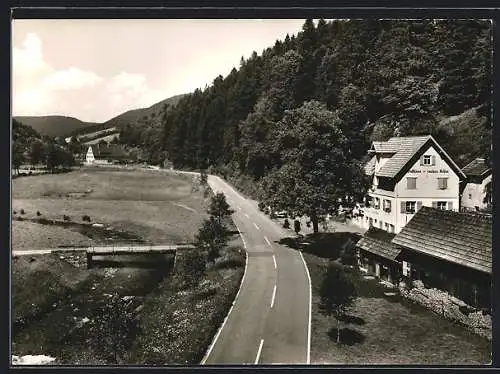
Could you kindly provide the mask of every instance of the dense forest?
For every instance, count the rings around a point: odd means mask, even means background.
[[[332,113],[346,139],[350,157],[362,162],[371,140],[385,140],[392,136],[432,134],[461,167],[477,156],[489,156],[491,140],[490,102],[491,98],[492,26],[489,21],[435,20],[409,21],[381,20],[354,20],[318,21],[306,20],[300,33],[278,41],[258,55],[255,51],[248,60],[241,59],[239,70],[233,69],[227,77],[217,76],[211,86],[184,96],[175,107],[166,108],[160,116],[146,118],[141,125],[131,124],[123,129],[120,138],[123,143],[145,149],[151,163],[160,163],[167,157],[179,168],[203,169],[210,167],[232,174],[243,174],[258,182],[276,166],[276,157],[273,153],[275,130],[287,111],[300,108],[308,102],[319,102],[321,109]]]

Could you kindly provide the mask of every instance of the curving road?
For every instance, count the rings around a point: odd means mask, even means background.
[[[214,192],[224,192],[228,202],[235,211],[232,218],[239,230],[247,252],[247,263],[244,278],[232,308],[204,358],[201,364],[310,364],[310,312],[311,298],[310,277],[301,253],[276,243],[281,239],[291,235],[289,231],[283,229],[258,210],[256,203],[243,197],[219,177],[209,175],[208,182]]]

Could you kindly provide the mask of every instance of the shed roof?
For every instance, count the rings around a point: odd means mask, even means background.
[[[463,173],[468,177],[478,177],[482,176],[488,172],[492,170],[491,169],[486,163],[484,158],[476,158],[468,164],[462,169]]]
[[[492,270],[492,216],[478,213],[466,213],[435,209],[423,206],[392,241],[393,244],[443,260],[490,274]]]
[[[395,245],[391,241],[395,235],[374,227],[370,227],[370,228],[364,235],[357,243],[356,246],[363,250],[377,255],[395,262],[396,257],[400,253],[400,249]]]

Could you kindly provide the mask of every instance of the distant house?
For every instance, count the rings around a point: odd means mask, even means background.
[[[373,142],[369,152],[372,157],[365,166],[365,173],[372,178],[372,185],[369,191],[369,199],[364,204],[360,204],[353,212],[353,222],[359,226],[366,229],[373,226],[391,233],[398,233],[409,222],[422,206],[434,207],[438,209],[449,210],[459,210],[459,182],[465,179],[464,173],[431,135],[409,137],[394,137],[384,142]]]
[[[108,144],[106,145],[100,144],[89,145],[86,155],[85,160],[85,164],[89,165],[96,164],[103,164],[120,163],[128,161],[128,157],[121,146],[116,144]]]
[[[462,194],[461,203],[461,207],[464,210],[482,210],[487,208],[491,203],[492,192],[487,194],[487,187],[491,188],[492,176],[492,169],[485,163],[485,159],[481,158],[477,158],[472,161],[462,169],[463,172],[466,176],[465,186]]]
[[[397,247],[400,252],[396,257],[402,264],[402,276],[411,280],[421,280],[427,288],[436,288],[445,291],[472,306],[489,307],[490,303],[492,264],[492,216],[484,214],[469,212],[469,213],[440,210],[426,207],[422,207],[400,233],[393,238],[391,243]]]

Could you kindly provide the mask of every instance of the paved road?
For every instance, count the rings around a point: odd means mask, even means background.
[[[310,280],[308,271],[300,252],[278,244],[279,239],[290,236],[290,232],[283,229],[258,210],[255,202],[245,199],[219,177],[209,176],[208,183],[215,192],[222,191],[234,210],[233,219],[241,233],[247,252],[247,267],[241,287],[232,309],[204,359],[203,364],[308,364],[310,351]]]
[[[82,247],[73,247],[51,248],[28,250],[12,250],[12,256],[47,254],[54,252],[87,251],[97,254],[102,253],[109,253],[110,251],[135,253],[140,252],[150,252],[172,250],[190,248],[193,246],[187,245],[161,245],[147,246],[144,245],[140,246],[104,246]]]

